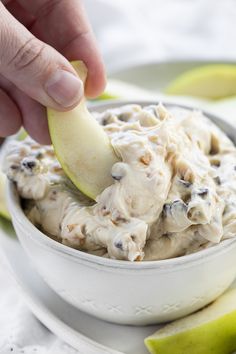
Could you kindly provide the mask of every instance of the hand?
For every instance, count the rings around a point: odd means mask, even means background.
[[[105,87],[105,76],[104,67],[92,31],[81,3],[79,0],[4,0],[0,4],[0,136],[6,136],[16,133],[22,124],[32,137],[42,143],[50,143],[46,114],[44,105],[58,110],[65,111],[70,109],[77,105],[83,94],[83,84],[77,77],[75,71],[68,61],[79,59],[84,61],[88,68],[88,76],[85,91],[86,95],[93,97],[97,96]]]

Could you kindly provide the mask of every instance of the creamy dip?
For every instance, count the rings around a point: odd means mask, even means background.
[[[163,105],[142,107],[138,105],[127,105],[101,113],[94,113],[94,116],[104,128],[120,161],[112,166],[111,173],[114,183],[103,191],[94,202],[77,190],[65,175],[56,158],[52,146],[41,146],[28,137],[22,142],[14,141],[9,145],[5,164],[5,169],[9,179],[15,182],[18,191],[23,200],[22,204],[29,219],[45,233],[66,245],[89,253],[111,258],[133,261],[144,260],[159,260],[184,255],[218,243],[222,240],[236,236],[236,148],[225,134],[199,111],[192,111],[176,107],[167,110]]]

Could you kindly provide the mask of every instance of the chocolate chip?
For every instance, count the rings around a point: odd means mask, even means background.
[[[167,232],[163,234],[162,237],[171,238],[171,237],[173,233]]]
[[[200,191],[196,192],[198,193],[196,194],[200,196],[203,197],[207,196],[209,192],[208,188],[202,188],[198,190]]]
[[[123,245],[121,241],[117,241],[119,242],[115,242],[115,247],[123,251]]]
[[[172,212],[171,211],[171,204],[169,203],[165,203],[167,204],[164,204],[163,209],[163,213],[165,217],[168,213]]]
[[[29,160],[27,161],[23,161],[22,165],[27,168],[29,169],[33,169],[36,165],[36,162],[33,160]]]
[[[85,237],[86,235],[86,226],[87,225],[83,224],[81,226],[81,232]]]
[[[122,113],[118,115],[117,116],[117,117],[120,121],[127,122],[131,115],[131,112],[125,112],[123,113]]]
[[[103,117],[102,120],[102,125],[104,125],[104,126],[111,123],[112,114],[110,112],[106,112]]]
[[[56,201],[57,199],[57,191],[56,190],[52,190],[51,194],[49,198],[51,201]]]
[[[163,216],[166,217],[168,213],[169,214],[172,214],[173,210],[178,209],[183,210],[181,211],[185,211],[187,210],[187,206],[182,200],[178,199],[179,200],[175,200],[171,203],[168,203],[164,204],[163,209]]]
[[[221,185],[221,180],[219,176],[216,176],[214,179],[214,180],[217,185]]]
[[[174,200],[172,203],[172,205],[180,202],[180,200]]]
[[[184,179],[180,179],[179,181],[185,188],[189,188],[192,184],[191,182],[183,180]]]
[[[185,193],[182,197],[182,199],[185,204],[189,203],[189,201],[190,201],[192,196],[190,192]]]
[[[34,156],[38,159],[42,159],[43,157],[43,153],[41,152],[39,152]]]
[[[19,166],[15,164],[14,164],[9,167],[13,170],[15,170],[19,169]]]
[[[112,178],[117,181],[119,181],[124,177],[120,175],[116,175],[112,174]]]

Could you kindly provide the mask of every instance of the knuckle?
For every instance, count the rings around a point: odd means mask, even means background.
[[[42,53],[45,47],[44,43],[40,42],[40,41],[33,37],[21,45],[21,46],[10,61],[9,64],[10,65],[14,66],[15,69],[19,70],[23,69],[32,65],[36,62],[42,57]]]

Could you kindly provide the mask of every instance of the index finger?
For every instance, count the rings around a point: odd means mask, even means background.
[[[43,41],[51,45],[65,56],[69,60],[83,60],[88,68],[88,78],[86,84],[86,94],[91,97],[95,97],[103,91],[105,84],[105,71],[102,59],[95,38],[83,7],[81,1],[75,0],[17,0],[25,10],[33,14],[36,19],[31,29],[34,34]]]

